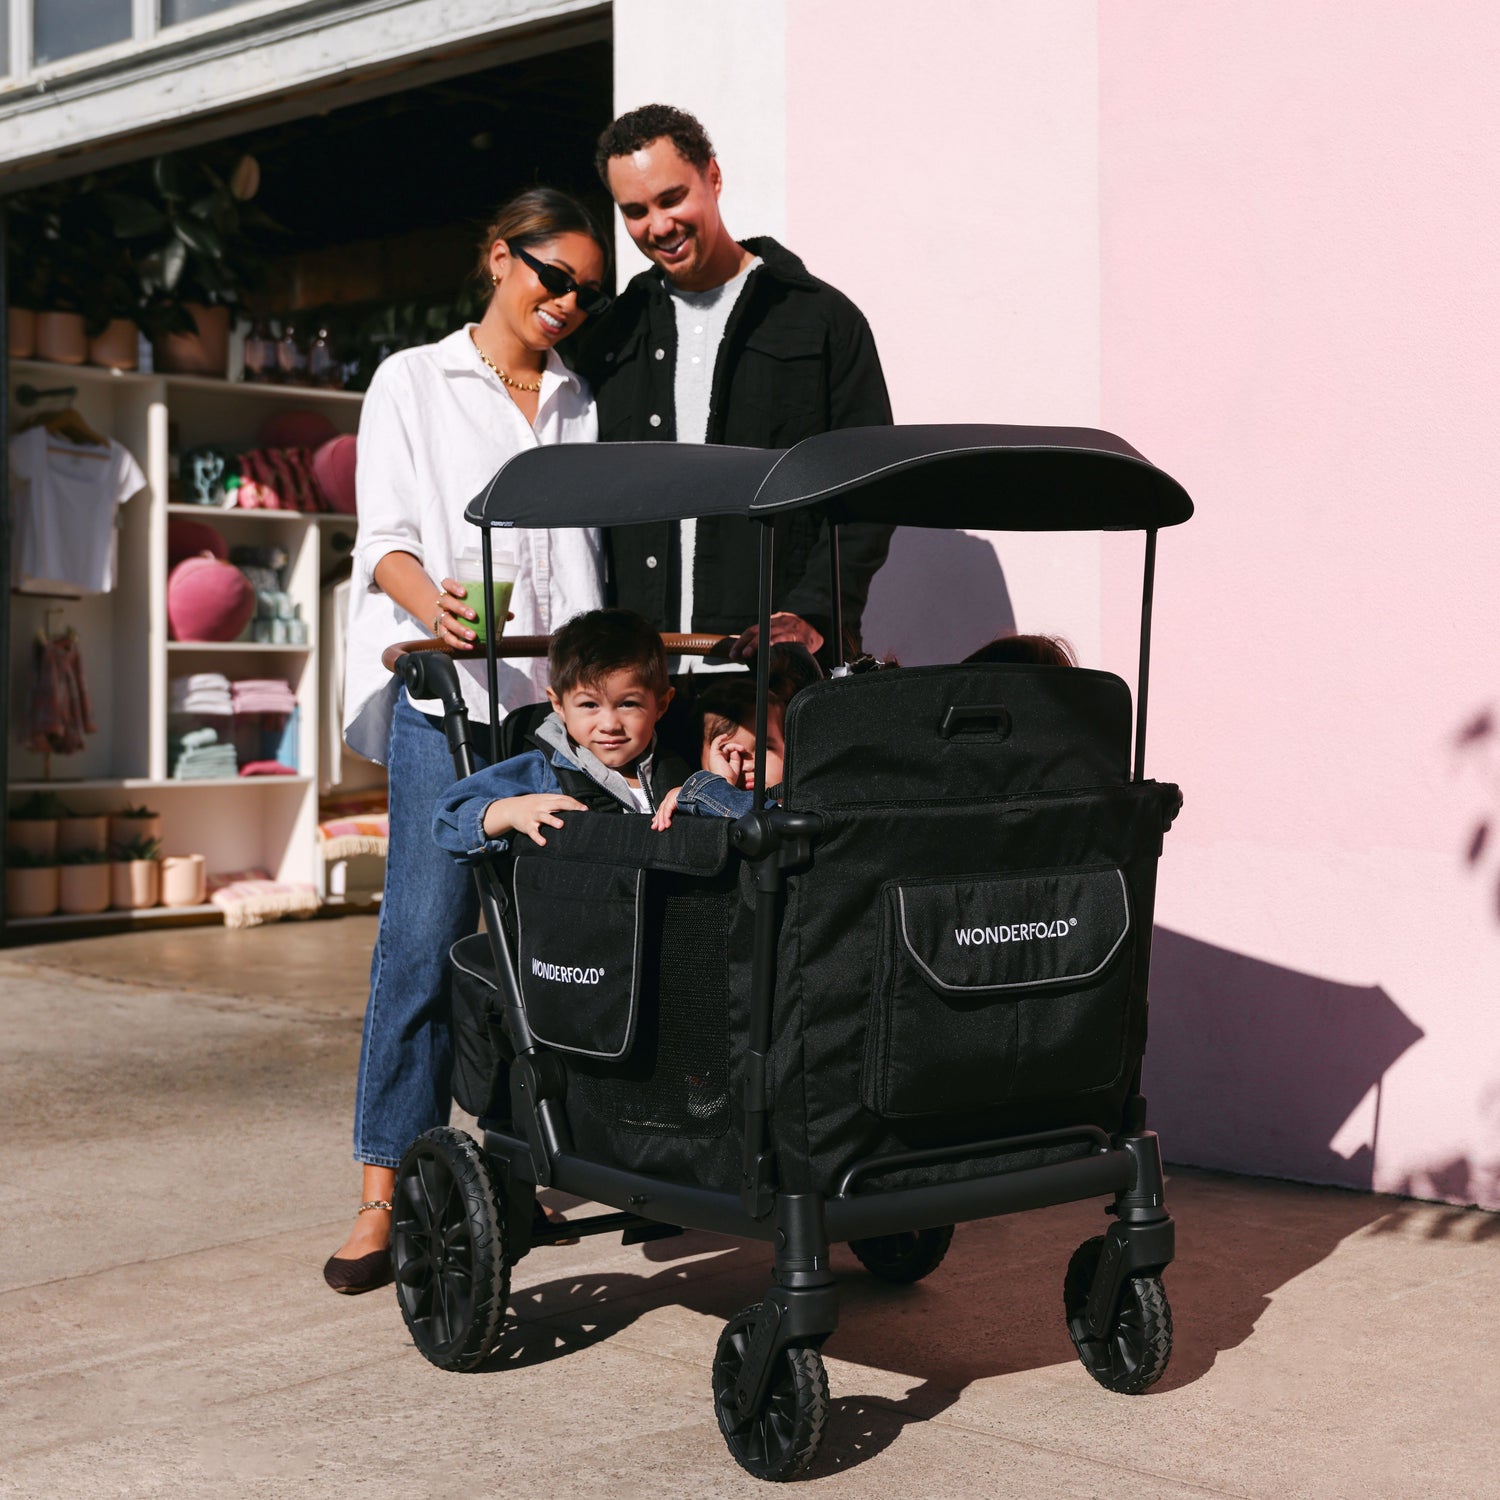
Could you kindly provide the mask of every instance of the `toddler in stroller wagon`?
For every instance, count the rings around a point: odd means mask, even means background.
[[[600,609],[574,617],[558,631],[550,646],[548,699],[554,711],[531,734],[535,747],[484,769],[456,784],[435,806],[433,831],[438,845],[469,862],[506,851],[511,835],[523,832],[535,845],[545,846],[542,827],[562,828],[559,812],[591,810],[651,813],[684,782],[688,768],[674,755],[657,744],[656,727],[673,697],[662,640],[646,619],[626,610]]]
[[[777,524],[821,517],[829,527],[830,598],[840,600],[837,527],[869,520],[972,530],[1142,530],[1146,535],[1138,695],[1112,673],[1011,662],[906,667],[812,683],[786,704],[781,802],[731,817],[683,817],[656,831],[645,818],[562,815],[541,840],[512,838],[504,857],[487,857],[481,792],[457,841],[473,859],[487,930],[454,946],[455,1097],[478,1118],[483,1141],[443,1128],[415,1140],[398,1170],[392,1256],[400,1311],[422,1355],[443,1369],[474,1370],[499,1346],[512,1268],[535,1247],[567,1236],[680,1226],[764,1242],[772,1260],[767,1291],[725,1325],[711,1363],[714,1411],[732,1457],[758,1478],[788,1480],[812,1462],[830,1410],[821,1349],[839,1323],[830,1245],[844,1242],[876,1277],[911,1283],[938,1268],[957,1222],[1102,1197],[1111,1222],[1077,1249],[1063,1278],[1065,1327],[1089,1375],[1113,1392],[1138,1395],[1161,1378],[1171,1351],[1171,1318],[1161,1278],[1175,1251],[1159,1152],[1141,1092],[1156,864],[1179,794],[1144,775],[1149,618],[1157,532],[1192,515],[1182,488],[1115,436],[1071,429],[890,428],[831,431],[783,452],[661,444],[555,447],[520,454],[467,509],[470,521],[488,528],[735,515],[759,528],[761,639],[769,639]],[[441,699],[458,775],[472,773],[469,732],[451,663],[429,652],[394,662],[414,697]],[[769,795],[770,653],[757,657],[754,803]],[[554,1187],[609,1210],[553,1227],[534,1218],[537,1189]],[[585,806],[627,803],[580,782]]]

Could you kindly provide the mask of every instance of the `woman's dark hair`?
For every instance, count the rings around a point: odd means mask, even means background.
[[[550,686],[560,697],[575,687],[595,687],[617,670],[630,669],[639,672],[641,683],[660,696],[669,686],[667,659],[660,635],[649,621],[634,612],[615,607],[584,612],[569,619],[553,636],[549,651]]]
[[[608,163],[615,157],[630,155],[660,138],[668,138],[682,157],[699,171],[705,170],[714,156],[714,150],[708,134],[699,120],[688,112],[667,105],[649,103],[617,118],[602,132],[597,142],[595,165],[601,181],[608,187]]]
[[[994,639],[965,658],[963,663],[1012,663],[1047,666],[1078,667],[1076,655],[1070,643],[1061,637],[1043,634],[1012,634]]]
[[[607,281],[611,245],[588,207],[569,195],[553,188],[537,187],[518,194],[497,209],[477,246],[476,276],[485,287],[490,281],[489,259],[492,246],[501,240],[528,248],[551,240],[561,234],[574,232],[586,235],[600,247],[605,259]]]

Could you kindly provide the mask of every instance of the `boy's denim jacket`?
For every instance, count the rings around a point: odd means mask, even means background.
[[[483,832],[483,817],[491,802],[507,797],[561,791],[563,787],[554,767],[561,766],[586,775],[631,813],[639,810],[624,790],[623,778],[602,766],[588,750],[571,745],[556,713],[543,722],[535,737],[545,741],[545,748],[524,752],[477,772],[453,785],[435,804],[432,829],[437,845],[464,863],[474,863],[509,849],[509,836],[489,838]],[[652,762],[657,750],[655,739],[638,764],[639,777],[650,798]]]

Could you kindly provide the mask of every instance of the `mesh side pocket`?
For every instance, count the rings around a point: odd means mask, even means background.
[[[732,877],[710,882],[658,876],[649,879],[637,1031],[629,1057],[616,1064],[580,1063],[570,1067],[569,1108],[587,1116],[574,1129],[608,1128],[612,1153],[626,1164],[643,1170],[667,1165],[656,1161],[649,1147],[640,1150],[624,1145],[625,1134],[705,1139],[723,1136],[730,1123],[729,1088],[730,1041],[728,948],[731,914],[737,898]]]
[[[488,953],[478,951],[474,946],[488,941],[482,936],[462,940],[452,949],[451,1032],[453,1047],[452,1094],[464,1110],[480,1118],[509,1118],[508,1077],[512,1053],[499,1016],[498,993],[488,972]]]
[[[895,1117],[974,1112],[1036,1097],[1067,1097],[1111,1084],[1121,1067],[1129,989],[1130,908],[1123,873],[1111,866],[887,885],[884,889],[881,953],[863,1080],[865,1102],[880,1115]]]

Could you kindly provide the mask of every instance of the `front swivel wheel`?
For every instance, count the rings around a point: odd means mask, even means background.
[[[809,1345],[790,1345],[777,1355],[764,1401],[759,1411],[747,1414],[739,1409],[735,1391],[748,1352],[759,1312],[758,1306],[745,1309],[729,1320],[718,1342],[711,1375],[717,1419],[732,1457],[753,1477],[774,1481],[791,1480],[811,1463],[820,1445],[829,1410],[829,1388],[820,1351]]]
[[[1156,1383],[1165,1371],[1170,1358],[1173,1335],[1171,1310],[1159,1275],[1134,1275],[1124,1279],[1114,1317],[1101,1339],[1092,1337],[1087,1324],[1087,1304],[1104,1243],[1104,1236],[1096,1236],[1081,1244],[1070,1260],[1065,1277],[1064,1300],[1069,1334],[1082,1363],[1097,1382],[1115,1393],[1138,1395]]]
[[[445,1370],[468,1371],[482,1363],[498,1343],[509,1293],[510,1262],[506,1252],[505,1219],[501,1195],[485,1157],[471,1136],[442,1126],[426,1132],[409,1147],[399,1166],[393,1198],[393,1261],[400,1312],[419,1351],[433,1364]]]

